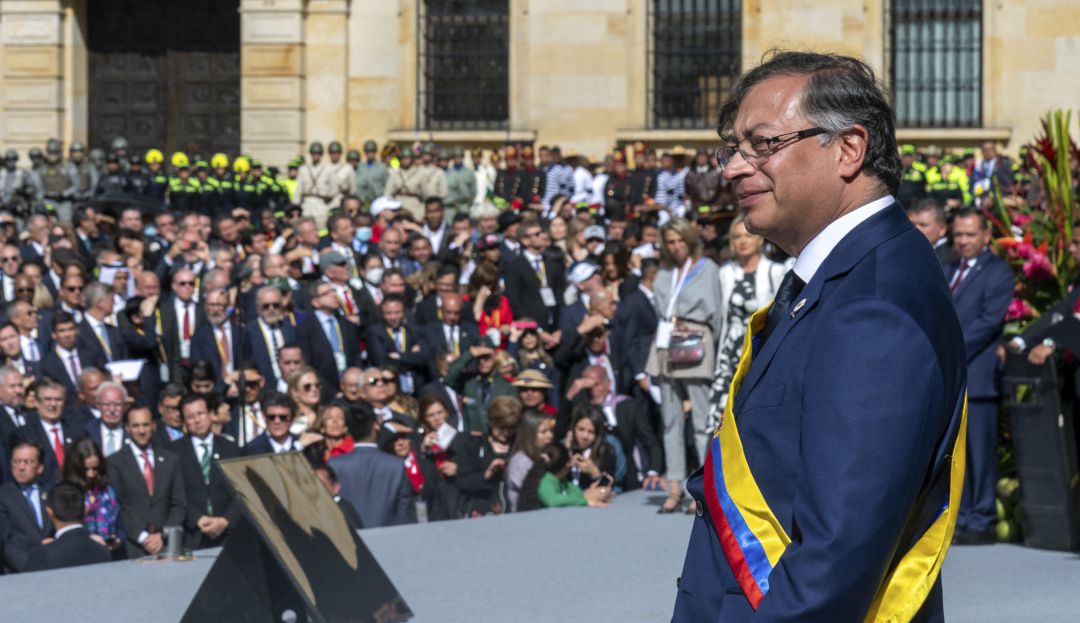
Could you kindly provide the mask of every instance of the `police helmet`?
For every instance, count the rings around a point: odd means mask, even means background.
[[[171,162],[172,166],[178,169],[188,168],[190,164],[188,156],[182,152],[176,152],[172,155]]]
[[[349,161],[359,161],[361,158],[360,154],[358,150],[353,149],[348,151],[346,158]]]
[[[17,151],[13,149],[7,149],[4,153],[4,160],[7,161],[11,160],[12,161],[17,161],[19,158]]]
[[[32,159],[43,158],[43,153],[41,149],[37,147],[30,148],[28,153],[30,158]]]
[[[46,153],[51,154],[60,154],[62,151],[62,147],[60,142],[58,139],[52,138],[47,141],[46,148]]]
[[[145,156],[145,160],[148,164],[159,163],[164,163],[164,155],[159,149],[153,148],[147,151]]]
[[[227,156],[223,153],[217,153],[212,156],[210,161],[210,165],[215,169],[220,168],[224,169],[228,167],[228,160]]]
[[[69,153],[81,152],[85,152],[85,146],[82,142],[74,141],[69,148]]]

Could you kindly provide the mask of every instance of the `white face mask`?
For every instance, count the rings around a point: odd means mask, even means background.
[[[383,276],[384,268],[373,268],[367,270],[364,275],[366,281],[373,285],[377,285],[381,283]]]

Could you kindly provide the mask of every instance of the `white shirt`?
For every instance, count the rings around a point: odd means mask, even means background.
[[[8,414],[12,421],[17,427],[21,427],[25,425],[25,418],[17,412],[15,408],[11,407],[12,406],[3,405]]]
[[[72,380],[73,384],[78,385],[78,377],[72,369],[71,361],[73,355],[77,365],[77,371],[81,374],[84,368],[79,356],[77,350],[68,351],[57,344],[55,350],[62,364]]]
[[[14,282],[14,278],[6,274],[0,274],[0,278],[2,278],[4,290],[3,296],[5,301],[9,302],[14,300],[15,295]]]
[[[128,444],[136,459],[137,465],[141,474],[145,473],[146,467],[148,461],[152,469],[154,469],[154,454],[152,445],[148,445],[145,451],[132,442]],[[138,534],[137,543],[142,544],[148,538],[149,534],[145,529]],[[144,461],[144,451],[146,458]]]
[[[114,429],[107,426],[99,420],[99,427],[103,453],[107,456],[119,451],[123,448],[124,443],[123,432],[120,426]],[[110,433],[112,433],[114,445],[110,454],[109,450],[109,443]],[[141,462],[139,467],[142,468]],[[134,445],[131,446],[134,450]]]
[[[273,339],[267,341],[266,346],[269,352],[269,357],[272,364],[272,369],[275,377],[280,379],[282,375],[279,366],[277,349],[280,349],[285,343],[282,331],[278,328],[271,328],[262,318],[258,318],[258,323],[264,335],[273,335]],[[275,342],[277,347],[275,350]]]
[[[75,529],[83,527],[81,523],[74,523],[58,530],[55,533],[54,539],[59,539],[63,535]]]
[[[54,428],[59,435],[61,444],[66,443],[63,430],[63,426],[61,422],[51,423],[47,422],[43,417],[40,422],[50,446],[54,445],[55,438],[53,433]]]
[[[261,407],[257,402],[244,407],[242,415],[242,425],[243,441],[246,443],[251,441],[266,429],[266,423],[261,411]]]
[[[443,331],[446,344],[453,350],[455,343],[460,344],[460,328],[457,324],[452,326],[445,323],[443,323]]]
[[[268,436],[268,438],[274,453],[281,453],[299,449],[294,439],[290,437],[285,444],[280,444],[271,437]]]
[[[848,213],[831,223],[809,242],[796,259],[793,269],[798,277],[805,283],[809,283],[820,267],[838,244],[856,227],[871,217],[892,204],[896,201],[891,195],[887,195]]]
[[[445,219],[438,229],[434,230],[429,229],[427,224],[423,224],[423,233],[428,238],[434,253],[438,253],[439,250],[447,229]]]
[[[31,335],[20,335],[20,345],[24,359],[28,361],[40,361],[40,350],[33,336],[36,332],[32,332]]]
[[[190,354],[191,343],[190,338],[184,341],[184,320],[185,310],[190,310],[189,328],[191,337],[193,336],[196,328],[196,313],[194,299],[185,303],[180,298],[175,298],[174,303],[177,325],[178,342],[180,345],[180,354],[181,358],[188,358]]]

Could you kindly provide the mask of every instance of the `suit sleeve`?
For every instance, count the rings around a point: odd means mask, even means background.
[[[759,606],[753,621],[862,621],[899,545],[900,534],[932,461],[934,450],[947,424],[943,373],[929,338],[907,313],[879,300],[859,300],[843,305],[822,322],[811,345],[802,397],[803,413],[799,424],[801,461],[792,512],[792,541],[769,576],[770,589]]]
[[[366,334],[366,343],[368,359],[371,364],[377,366],[385,365],[388,358],[385,345],[382,340],[382,336],[377,333],[377,327],[371,327]]]
[[[412,486],[409,480],[405,475],[404,470],[401,470],[400,481],[398,489],[394,521],[392,525],[396,525],[416,523],[416,511]]]
[[[169,510],[163,526],[174,525],[183,525],[186,514],[187,506],[186,494],[182,478],[179,459],[173,458],[175,467],[172,474],[170,486],[170,501]]]
[[[978,308],[978,315],[963,327],[965,348],[969,362],[995,343],[1000,337],[1004,319],[1014,293],[1014,282],[1012,273],[1005,264],[994,262],[992,271],[988,269],[987,281],[982,298]]]

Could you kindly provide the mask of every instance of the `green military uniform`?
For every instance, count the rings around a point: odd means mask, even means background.
[[[386,187],[389,175],[387,166],[376,157],[372,157],[363,160],[359,165],[356,172],[356,193],[363,205],[369,206],[374,199],[382,195]],[[370,140],[365,142],[364,149],[365,154],[371,154],[377,152],[377,146],[375,142]]]
[[[458,163],[457,159],[464,156],[462,148],[456,147],[453,153],[455,161],[450,164],[446,170],[447,192],[445,199],[445,206],[451,210],[460,211],[467,210],[472,204],[476,195],[476,172],[462,163]]]
[[[466,433],[485,433],[487,422],[486,414],[487,409],[493,399],[500,396],[518,396],[516,389],[495,369],[486,377],[481,377],[472,364],[474,359],[471,352],[466,351],[448,367],[445,383],[461,395],[464,403],[462,416]],[[489,345],[491,341],[485,338],[484,342]]]
[[[428,196],[427,187],[428,177],[419,164],[412,164],[407,168],[403,167],[390,170],[384,194],[395,199],[401,203],[403,208],[419,220],[423,218],[424,213],[423,200]]]

